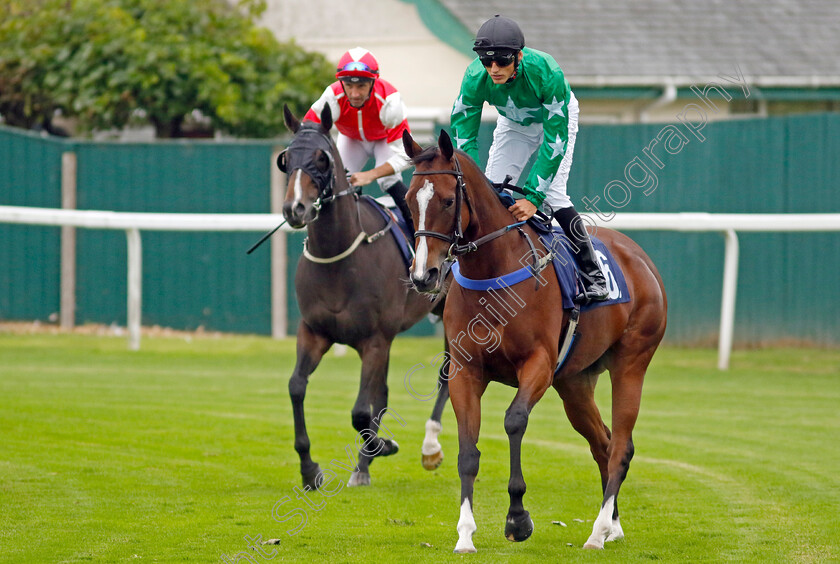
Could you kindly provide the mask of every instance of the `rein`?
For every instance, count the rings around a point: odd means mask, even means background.
[[[454,169],[442,169],[423,171],[414,171],[413,176],[425,176],[443,174],[456,177],[455,225],[451,235],[429,230],[419,230],[415,232],[415,237],[427,236],[443,240],[450,244],[447,260],[452,260],[456,257],[475,251],[482,245],[504,235],[513,229],[517,229],[524,235],[520,228],[527,221],[521,221],[508,225],[481,237],[477,240],[459,244],[458,241],[463,240],[464,236],[461,220],[461,208],[462,202],[466,202],[468,207],[470,207],[462,172],[457,155],[453,155]]]
[[[304,239],[303,251],[303,255],[309,260],[315,263],[322,264],[327,264],[337,262],[349,256],[360,246],[362,242],[367,243],[373,243],[390,231],[394,223],[390,220],[383,229],[371,235],[362,230],[348,249],[337,255],[325,258],[317,257],[311,254],[308,249],[308,238]]]

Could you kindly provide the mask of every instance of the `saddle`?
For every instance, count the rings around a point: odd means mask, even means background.
[[[580,304],[574,302],[572,297],[580,294],[583,287],[579,266],[571,249],[571,243],[560,228],[552,226],[552,216],[539,210],[527,222],[537,232],[546,252],[551,255],[551,261],[561,289],[563,309],[569,311],[569,322],[558,346],[559,354],[554,374],[558,374],[569,357],[579,334],[576,330],[579,320],[580,313],[596,308],[631,301],[624,274],[603,242],[595,236],[590,237],[596,256],[605,275],[610,292],[609,298],[605,301]],[[516,202],[511,192],[525,193],[522,189],[509,183],[512,177],[507,176],[501,184],[492,184],[500,200],[507,208]]]
[[[581,293],[584,285],[571,243],[560,228],[552,225],[552,215],[539,210],[527,222],[538,234],[547,252],[553,254],[552,262],[563,293],[563,309],[572,309],[576,307],[571,298]],[[602,306],[626,302],[630,300],[623,274],[603,242],[592,235],[591,240],[610,288],[610,296],[606,301],[581,304],[581,312]],[[511,192],[525,195],[523,189],[510,183],[511,176],[507,175],[502,183],[492,183],[500,200],[507,208],[516,202]],[[614,273],[614,278],[610,279],[610,273]]]
[[[412,241],[412,232],[401,212],[397,207],[390,207],[386,206],[381,202],[367,195],[360,195],[359,200],[370,206],[374,209],[390,224],[397,225],[399,229],[390,229],[391,234],[396,242],[407,269],[410,267],[414,257],[414,249]]]

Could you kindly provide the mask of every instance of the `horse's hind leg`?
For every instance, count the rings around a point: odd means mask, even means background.
[[[310,455],[310,442],[306,428],[304,412],[304,401],[309,378],[332,343],[323,337],[314,333],[305,323],[300,322],[297,334],[297,356],[295,368],[288,385],[293,411],[295,434],[294,448],[299,453],[303,486],[315,489],[319,488],[318,476],[322,473],[319,465],[313,461]]]
[[[358,347],[362,362],[362,371],[359,392],[351,414],[353,427],[357,430],[361,445],[358,454],[358,465],[348,482],[348,486],[359,486],[370,485],[369,464],[375,456],[384,456],[395,453],[399,448],[394,440],[384,441],[377,437],[377,428],[378,422],[373,419],[380,415],[387,405],[388,390],[387,385],[387,377],[391,340],[381,335],[373,338]]]
[[[442,413],[449,399],[449,378],[448,374],[450,361],[448,341],[444,337],[446,345],[445,355],[438,372],[438,392],[430,419],[425,423],[425,436],[421,451],[422,455],[422,464],[425,469],[431,471],[439,467],[443,459],[442,448],[437,437],[442,430],[441,421]]]
[[[612,436],[610,441],[607,479],[600,512],[594,523],[592,533],[583,548],[603,549],[604,542],[623,538],[624,534],[619,520],[617,498],[620,488],[627,474],[634,451],[632,432],[638,416],[644,375],[653,350],[629,359],[618,354],[616,364],[610,370],[612,385]]]
[[[598,375],[591,373],[579,373],[555,380],[554,386],[564,403],[564,409],[573,428],[588,441],[593,458],[598,466],[601,479],[602,494],[606,487],[608,479],[608,450],[610,442],[610,431],[604,423],[594,398],[594,392],[597,381]]]

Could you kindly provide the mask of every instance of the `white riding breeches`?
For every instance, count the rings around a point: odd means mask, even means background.
[[[498,119],[489,153],[485,174],[493,183],[502,183],[506,175],[511,175],[514,185],[520,185],[520,177],[525,166],[533,154],[544,143],[543,126],[540,122],[524,126],[500,115]],[[556,176],[548,188],[544,202],[554,210],[570,207],[573,205],[566,192],[566,186],[572,163],[576,136],[578,129],[579,107],[576,98],[571,94],[568,110],[568,141],[565,154],[559,166]]]
[[[370,158],[373,158],[375,162],[374,167],[378,167],[392,159],[395,155],[395,151],[385,140],[371,141],[362,141],[353,139],[339,133],[336,142],[337,147],[345,168],[351,173],[360,172]],[[397,173],[379,178],[377,182],[382,190],[385,191],[398,181],[402,180],[402,174]]]

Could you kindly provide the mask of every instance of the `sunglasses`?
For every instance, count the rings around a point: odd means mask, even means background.
[[[515,59],[515,54],[511,53],[495,53],[492,55],[478,56],[483,66],[487,67],[491,67],[494,62],[500,67],[506,67],[512,64]]]

